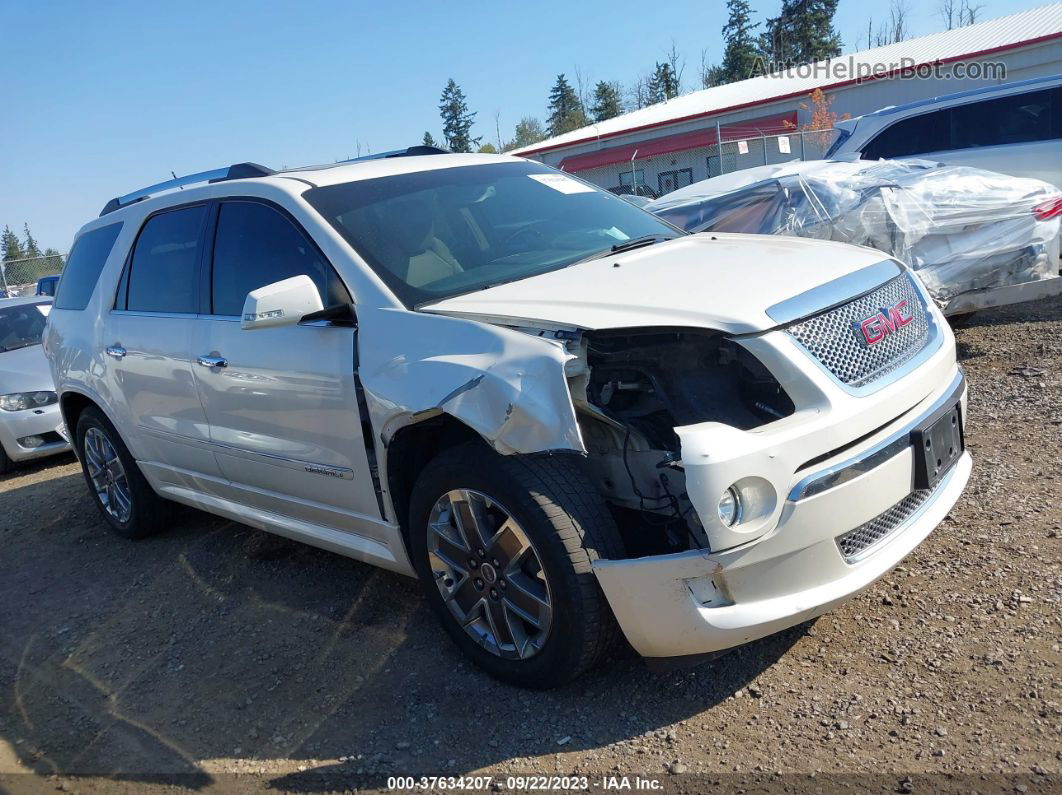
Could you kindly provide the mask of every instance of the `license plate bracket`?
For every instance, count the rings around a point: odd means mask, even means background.
[[[957,402],[944,408],[925,420],[922,425],[911,432],[911,439],[914,450],[914,489],[931,489],[938,483],[961,456],[964,450],[964,440],[961,411],[961,404]]]

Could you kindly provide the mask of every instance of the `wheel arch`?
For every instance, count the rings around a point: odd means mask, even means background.
[[[405,425],[394,432],[387,445],[384,472],[386,488],[395,520],[401,529],[404,542],[408,550],[408,526],[409,502],[415,481],[428,462],[446,450],[466,442],[475,441],[487,446],[487,442],[473,429],[455,416],[444,412],[440,412],[428,418]]]
[[[126,446],[132,453],[133,449],[127,437],[106,407],[105,403],[96,396],[80,390],[67,388],[61,391],[59,395],[59,402],[60,412],[70,438],[70,442],[75,454],[80,458],[77,448],[76,439],[77,424],[81,415],[86,408],[92,407],[101,412],[111,424]]]

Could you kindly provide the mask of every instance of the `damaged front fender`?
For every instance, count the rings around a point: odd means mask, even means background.
[[[385,447],[399,429],[426,416],[446,412],[475,430],[501,454],[523,454],[554,450],[585,451],[564,371],[565,362],[572,357],[559,342],[506,328],[451,317],[384,309],[359,316],[359,372],[372,424],[379,433],[379,440]]]

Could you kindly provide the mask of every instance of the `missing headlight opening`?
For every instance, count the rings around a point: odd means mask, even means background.
[[[643,328],[586,332],[578,346],[582,366],[568,371],[591,468],[620,525],[630,557],[708,547],[705,533],[686,493],[676,427],[715,421],[746,431],[793,414],[794,404],[774,376],[741,344],[719,332],[681,328]]]

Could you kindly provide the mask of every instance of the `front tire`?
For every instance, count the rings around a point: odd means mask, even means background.
[[[593,559],[618,557],[621,553],[619,534],[606,507],[587,478],[581,461],[573,455],[500,456],[479,443],[467,443],[445,452],[425,466],[414,487],[409,511],[411,552],[429,603],[451,637],[467,656],[493,676],[520,686],[548,689],[569,682],[599,662],[613,645],[619,631],[590,566]]]
[[[78,420],[76,432],[77,451],[91,496],[104,519],[115,533],[128,539],[139,539],[156,533],[165,528],[165,503],[154,491],[143,475],[115,428],[97,408],[89,407],[82,412]]]

